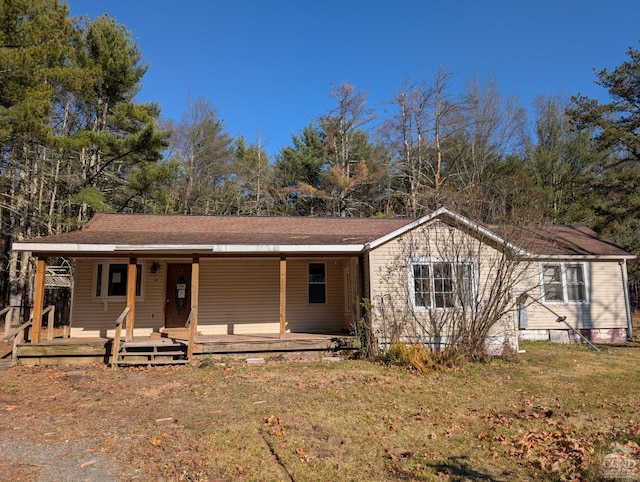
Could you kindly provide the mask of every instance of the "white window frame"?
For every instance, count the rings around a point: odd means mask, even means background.
[[[449,263],[452,267],[452,275],[455,271],[455,268],[460,265],[470,265],[472,276],[472,296],[470,306],[463,307],[468,311],[472,311],[477,302],[478,290],[478,264],[476,259],[472,258],[449,258],[428,257],[424,258],[411,258],[407,260],[408,274],[409,303],[412,309],[416,312],[450,312],[461,311],[463,308],[460,303],[458,295],[457,278],[454,274],[452,281],[452,285],[455,306],[449,307],[435,307],[435,292],[432,288],[429,293],[431,293],[430,306],[424,306],[416,304],[415,282],[414,267],[418,265],[423,265],[428,266],[430,285],[434,286],[433,265],[440,263]]]
[[[108,295],[110,265],[129,265],[129,259],[101,259],[94,262],[93,276],[91,289],[92,291],[92,299],[96,301],[113,301],[126,300],[126,295]],[[136,300],[142,301],[144,299],[145,285],[145,265],[144,261],[137,261],[137,269],[140,274],[140,294],[136,296]],[[102,266],[101,281],[101,294],[97,295],[98,272],[100,264]]]
[[[540,263],[540,283],[542,298],[542,302],[546,304],[565,305],[576,305],[589,304],[589,280],[587,274],[586,263],[582,262],[578,262],[562,261],[563,262],[553,261],[548,262],[542,261]],[[544,270],[546,266],[560,266],[563,300],[547,300],[545,291]],[[581,267],[584,283],[584,300],[569,300],[568,292],[567,267]]]

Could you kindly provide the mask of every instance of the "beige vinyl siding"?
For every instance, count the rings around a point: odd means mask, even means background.
[[[200,296],[198,331],[204,334],[254,334],[279,332],[279,258],[267,259],[201,259]],[[341,260],[306,259],[288,258],[287,263],[287,332],[325,333],[341,330],[343,321],[343,273]],[[308,299],[308,262],[326,262],[327,294],[327,304],[309,304]]]
[[[372,251],[369,256],[370,263],[371,297],[375,312],[374,319],[379,321],[378,328],[382,333],[382,320],[387,321],[413,323],[411,319],[413,315],[424,325],[428,324],[428,313],[410,313],[410,298],[412,294],[409,284],[407,262],[409,258],[447,257],[453,247],[461,244],[475,252],[478,262],[478,282],[481,300],[487,298],[481,294],[490,285],[499,251],[440,221],[417,229]],[[567,322],[576,328],[604,329],[613,328],[626,328],[627,324],[623,280],[618,260],[596,260],[584,263],[587,280],[588,303],[551,303],[545,304],[560,316],[567,316]],[[540,277],[541,262],[537,260],[524,260],[514,269],[520,282],[512,289],[514,298],[526,290],[535,300],[541,300]],[[567,329],[557,322],[555,316],[538,303],[531,303],[528,308],[528,329]],[[515,323],[515,316],[506,316],[504,326]],[[570,259],[552,261],[572,263],[582,262]]]
[[[474,263],[476,269],[478,297],[483,305],[489,297],[490,281],[495,275],[501,255],[497,250],[464,232],[439,221],[422,226],[370,251],[370,297],[373,305],[375,328],[382,338],[388,338],[391,334],[388,328],[393,325],[403,326],[403,331],[407,336],[432,337],[432,325],[446,319],[446,310],[436,311],[421,310],[412,308],[413,287],[410,286],[408,262],[413,259],[433,259],[452,260],[457,259]],[[507,315],[494,328],[494,334],[513,332],[515,322],[513,317]],[[522,269],[516,274],[521,276]]]
[[[566,321],[574,327],[579,329],[583,328],[590,329],[627,328],[627,323],[623,281],[620,264],[616,261],[590,261],[584,263],[587,282],[588,303],[546,303],[545,305],[560,316],[567,316]],[[528,329],[567,329],[564,325],[557,322],[555,316],[538,303],[532,303],[527,307]],[[538,278],[538,283],[531,292],[531,296],[541,300],[540,278],[540,263],[536,262],[532,269],[536,271]],[[571,260],[563,260],[567,263],[571,263]]]
[[[85,259],[81,258],[76,261],[74,285],[73,306],[71,312],[71,337],[81,337],[114,336],[114,325],[115,321],[124,309],[127,301],[123,299],[113,300],[107,298],[99,299],[94,297],[95,287],[94,269],[97,262],[103,262],[105,267],[107,262],[128,263],[128,259],[116,260],[107,260]],[[147,335],[154,331],[158,331],[164,326],[164,297],[166,269],[163,264],[156,274],[150,273],[151,262],[144,260],[138,260],[143,267],[142,284],[142,296],[136,299],[135,336]]]
[[[287,330],[293,332],[325,333],[340,332],[343,327],[344,298],[342,261],[338,259],[301,259],[293,258],[287,260]],[[326,303],[308,303],[308,266],[310,262],[322,262],[326,264]]]
[[[203,334],[244,334],[277,333],[279,329],[279,258],[267,259],[201,259],[198,331]],[[344,310],[344,264],[350,262],[339,259],[304,259],[292,258],[287,260],[287,332],[339,332],[345,327]],[[95,288],[94,272],[96,259],[78,259],[76,266],[76,277],[71,325],[72,337],[113,336],[115,320],[126,306],[126,300],[96,299],[93,295]],[[164,325],[164,306],[167,262],[160,262],[160,268],[156,274],[149,273],[151,261],[141,261],[144,267],[142,297],[136,300],[135,336],[142,336],[161,329]],[[308,262],[326,262],[326,304],[309,304],[308,299]]]
[[[198,331],[204,334],[239,334],[262,333],[279,333],[279,258],[272,259],[201,259],[198,323]]]
[[[204,335],[278,333],[280,292],[279,281],[279,258],[240,259],[230,258],[226,259],[201,259],[198,331]],[[351,262],[347,259],[311,259],[289,258],[287,262],[287,332],[327,333],[340,331],[345,327],[344,306],[344,268]],[[114,336],[114,321],[126,306],[126,300],[108,300],[96,299],[93,295],[95,288],[94,272],[96,259],[78,259],[76,266],[76,277],[72,318],[72,337]],[[151,260],[139,261],[144,267],[142,297],[136,300],[135,336],[142,336],[161,329],[164,325],[164,305],[166,285],[167,261],[158,262],[160,267],[156,274],[150,273]],[[308,266],[310,262],[321,262],[326,264],[326,304],[309,304],[308,299]]]

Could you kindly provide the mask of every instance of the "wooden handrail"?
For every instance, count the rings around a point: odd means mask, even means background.
[[[113,342],[112,347],[112,359],[111,361],[112,367],[117,367],[118,356],[119,354],[121,337],[122,325],[126,321],[126,317],[130,310],[130,306],[126,306],[124,310],[116,320],[115,325],[115,333]]]
[[[23,342],[26,339],[25,334],[27,329],[33,325],[33,312],[32,311],[29,319],[17,327],[10,331],[5,330],[3,341],[9,341],[13,336],[12,353],[12,361],[15,365],[17,361],[17,346]],[[43,314],[49,313],[48,321],[48,325],[50,328],[51,333],[53,333],[53,315],[55,311],[55,307],[50,304],[43,312]],[[11,306],[0,311],[0,316],[5,313],[5,323],[10,322]]]
[[[8,306],[1,310],[0,311],[0,316],[4,315],[5,319],[4,320],[4,337],[7,338],[8,334],[11,329],[12,317],[13,311],[12,306]]]
[[[33,321],[31,317],[30,319],[18,327],[15,328],[9,332],[9,334],[4,336],[3,340],[6,341],[15,336],[22,331],[23,331],[31,325]]]
[[[117,326],[122,324],[125,320],[126,316],[130,310],[130,308],[131,307],[127,306],[116,320],[115,324],[117,328]]]
[[[28,321],[27,321],[11,332],[16,332],[13,340],[12,351],[12,363],[13,365],[17,364],[17,346],[24,341],[25,337],[25,332],[32,324],[33,319],[31,315]]]
[[[53,338],[53,328],[55,309],[55,305],[49,305],[43,310],[42,315],[48,314],[47,325],[49,334],[48,338],[49,340]],[[5,329],[5,334],[2,340],[6,341],[20,332],[24,330],[33,324],[33,312],[32,311],[29,319],[24,323],[18,327],[8,332]],[[7,308],[6,308],[0,312],[0,316],[4,313]]]
[[[192,320],[195,315],[195,310],[198,308],[195,306],[191,308],[191,309],[187,319],[185,323],[185,328],[190,328],[190,324]]]

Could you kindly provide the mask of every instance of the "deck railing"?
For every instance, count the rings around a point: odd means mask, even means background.
[[[4,316],[4,337],[5,339],[9,336],[8,335],[11,330],[12,317],[13,309],[10,305],[1,310],[0,311],[0,316]]]
[[[32,324],[32,314],[29,319],[21,325],[15,328],[8,333],[6,333],[4,337],[4,341],[9,341],[13,336],[12,353],[12,362],[14,365],[17,361],[17,346],[22,343],[26,339],[25,335],[26,331]]]
[[[17,346],[22,343],[28,340],[30,341],[30,336],[27,336],[27,331],[33,324],[33,312],[31,312],[29,319],[19,326],[11,329],[11,306],[0,311],[0,316],[5,315],[5,330],[3,340],[7,342],[13,338],[12,347],[12,360],[15,365],[16,361]],[[55,305],[49,305],[43,310],[42,315],[47,315],[47,340],[52,340],[54,337],[54,327]],[[7,331],[7,325],[9,328]]]
[[[52,340],[54,337],[54,331],[55,309],[55,305],[49,305],[42,311],[42,316],[47,315],[47,340]]]
[[[126,317],[130,310],[130,306],[127,306],[119,316],[116,320],[115,325],[115,333],[113,342],[112,347],[112,359],[111,361],[112,367],[117,367],[118,358],[120,350],[121,336],[123,326],[126,322]]]
[[[31,312],[29,319],[21,325],[11,330],[11,322],[12,318],[11,313],[11,307],[8,307],[0,311],[0,316],[5,315],[5,329],[3,338],[6,342],[11,338],[21,334],[22,339],[19,342],[26,341],[28,337],[24,336],[26,329],[33,325],[33,312]],[[54,337],[55,305],[49,305],[42,311],[42,316],[47,315],[46,328],[47,326],[47,340],[52,340]]]

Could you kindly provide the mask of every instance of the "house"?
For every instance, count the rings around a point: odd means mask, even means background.
[[[621,341],[631,334],[630,311],[626,283],[626,261],[634,257],[585,228],[563,226],[518,228],[483,226],[444,208],[419,219],[206,216],[98,214],[80,231],[16,242],[12,249],[31,252],[38,260],[34,288],[33,320],[42,319],[47,259],[63,257],[73,259],[75,266],[70,318],[70,339],[119,339],[117,320],[126,322],[125,342],[133,342],[135,337],[171,337],[171,333],[189,327],[191,356],[193,337],[221,339],[235,335],[268,335],[281,340],[295,338],[297,334],[336,334],[352,332],[364,314],[370,317],[378,343],[385,344],[395,335],[437,344],[453,341],[450,323],[460,312],[466,320],[485,324],[488,314],[501,321],[492,325],[491,335],[500,341],[512,336],[519,320],[522,338],[551,338],[556,330],[566,336],[568,328],[557,321],[560,316],[576,329],[598,341]],[[42,343],[40,323],[33,323],[31,344]],[[496,282],[502,283],[500,302],[493,303]],[[363,313],[363,300],[370,300],[370,312]],[[514,308],[525,292],[527,299]]]

